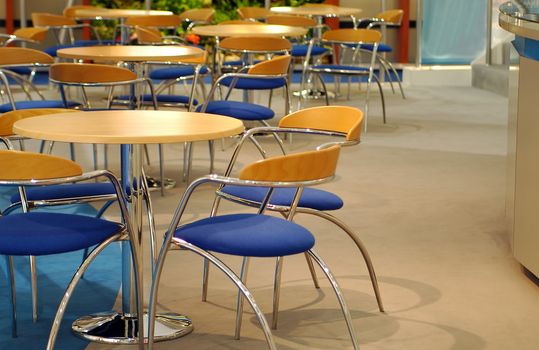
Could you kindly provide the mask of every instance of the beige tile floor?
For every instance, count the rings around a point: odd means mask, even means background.
[[[509,238],[504,221],[506,130],[507,99],[477,89],[444,87],[430,88],[408,87],[406,101],[388,93],[388,124],[382,125],[379,103],[375,96],[367,134],[362,139],[361,145],[343,150],[336,181],[323,186],[341,195],[346,205],[336,214],[359,232],[374,260],[386,309],[384,315],[378,311],[364,264],[350,240],[333,226],[317,219],[298,216],[298,221],[310,229],[317,237],[317,250],[329,263],[341,284],[350,306],[362,349],[466,350],[489,349],[539,349],[539,289],[523,272],[511,255]],[[233,341],[235,289],[217,270],[211,276],[209,302],[200,302],[201,259],[187,252],[176,252],[168,259],[163,278],[159,302],[160,310],[181,311],[191,316],[195,324],[195,332],[179,340],[159,344],[156,349],[265,349],[263,337],[250,310],[246,311],[242,339]],[[323,280],[321,289],[314,290],[303,257],[290,257],[285,261],[279,328],[274,332],[279,349],[352,349],[336,300],[328,284]],[[249,285],[266,315],[270,316],[273,259],[257,259],[252,264]],[[153,194],[160,232],[165,230],[184,186],[180,184],[163,197]],[[207,214],[211,204],[212,188],[205,187],[196,195],[187,215],[188,220],[200,218]],[[166,147],[167,176],[179,179],[181,152],[180,144]],[[208,158],[206,145],[199,143],[196,148],[193,172],[196,177],[207,171]],[[217,151],[217,169],[222,171],[231,152],[229,145],[225,152]],[[313,140],[297,137],[289,148],[293,150],[313,146]],[[255,148],[248,148],[241,160],[243,164],[256,158]],[[354,94],[352,101],[341,100],[337,103],[362,107],[361,99]],[[122,349],[131,347],[91,344],[88,349]],[[239,258],[224,257],[235,268],[239,267]],[[228,203],[222,212],[238,211],[239,207]],[[156,160],[149,169],[157,174]],[[272,139],[263,139],[263,143],[269,146]]]

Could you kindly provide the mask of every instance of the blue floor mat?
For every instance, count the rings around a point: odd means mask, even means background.
[[[9,298],[5,258],[0,258],[0,312],[3,316],[0,320],[0,349],[20,349],[39,350],[45,348],[56,309],[70,280],[76,269],[82,260],[83,252],[78,251],[63,254],[37,257],[38,304],[39,318],[37,323],[32,323],[30,278],[28,257],[14,257],[15,273],[17,295],[18,338],[11,338],[11,324],[9,306]],[[58,336],[55,349],[60,350],[70,350],[85,349],[89,342],[76,337],[71,331],[71,323],[80,316],[86,315],[97,312],[111,310],[117,297],[121,283],[121,252],[119,243],[113,243],[102,252],[93,263],[77,287],[67,308]],[[95,215],[96,211],[92,206],[84,204],[56,207],[52,210],[67,213],[74,213],[84,215]],[[0,208],[5,208],[9,203],[9,197],[17,190],[2,188],[0,194]]]

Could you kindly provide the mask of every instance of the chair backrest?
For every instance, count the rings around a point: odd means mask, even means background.
[[[44,40],[47,34],[48,29],[46,28],[29,27],[25,28],[22,28],[15,30],[13,34],[17,37],[25,39],[27,39],[40,42]]]
[[[80,166],[72,161],[62,158],[49,155],[11,150],[0,150],[0,164],[3,164],[0,168],[0,181],[19,181],[40,180],[76,176],[82,175],[82,170]]]
[[[183,12],[179,15],[181,21],[198,22],[207,22],[207,23],[211,22],[215,13],[215,10],[211,8],[200,8],[196,9],[190,9]]]
[[[34,109],[16,110],[4,113],[0,115],[0,136],[5,137],[14,135],[13,130],[13,124],[17,121],[23,119],[37,116],[42,115],[59,113],[63,113],[76,112],[76,110],[69,109],[53,108],[46,109]]]
[[[314,27],[318,24],[315,19],[302,16],[280,15],[274,15],[266,17],[266,23],[276,25],[284,25],[298,27]]]
[[[239,7],[237,10],[238,13],[241,19],[263,19],[267,17],[270,12],[270,11],[263,7],[257,7],[247,6],[245,7]]]
[[[100,64],[89,64],[67,63],[55,63],[50,68],[50,73],[49,73],[51,81],[62,83],[79,83],[84,84],[124,82],[135,80],[137,77],[135,73],[125,68],[115,66]]]
[[[314,129],[317,130],[344,133],[347,141],[359,141],[361,133],[361,126],[364,116],[362,111],[356,108],[345,106],[319,106],[300,110],[285,116],[279,120],[279,127],[284,128]]]
[[[274,37],[230,37],[222,40],[219,44],[219,48],[232,51],[259,52],[283,52],[291,50],[291,43],[287,39]]]
[[[396,26],[401,25],[402,19],[403,19],[404,11],[401,9],[392,9],[394,10],[389,10],[376,14],[374,17],[378,19],[382,19],[385,22],[389,24],[398,25]]]
[[[63,13],[64,17],[75,18],[76,16],[76,11],[79,10],[92,10],[96,9],[101,10],[104,8],[88,5],[75,5],[68,7],[64,8]]]
[[[174,15],[142,15],[140,16],[131,16],[126,19],[125,24],[129,26],[142,26],[146,27],[167,28],[176,28],[181,25],[181,21],[180,16]]]
[[[284,55],[282,56],[277,56],[271,59],[266,61],[260,62],[254,65],[248,70],[248,74],[265,75],[280,75],[287,74],[288,72],[291,60],[291,55]]]
[[[137,39],[140,44],[144,43],[144,44],[148,43],[153,44],[161,43],[162,42],[162,38],[161,33],[158,29],[150,27],[148,27],[136,26],[135,28]]]
[[[252,163],[244,167],[239,174],[240,180],[283,182],[305,182],[325,179],[334,176],[340,151],[340,146],[334,145],[324,149],[304,152],[269,158]]]
[[[363,43],[378,43],[382,40],[382,35],[380,31],[369,29],[337,29],[326,31],[322,36],[322,40],[336,42]]]
[[[244,25],[263,25],[264,23],[256,21],[245,20],[239,19],[241,20],[229,20],[223,21],[217,24],[220,25],[239,24]]]
[[[0,47],[0,66],[17,65],[26,65],[39,64],[46,65],[54,63],[54,59],[49,55],[41,51],[32,49],[16,47]]]
[[[41,13],[33,12],[32,17],[33,26],[38,27],[48,27],[67,26],[76,25],[76,21],[74,19],[66,17],[61,15],[57,15],[48,13]]]
[[[330,4],[320,3],[306,3],[301,6],[303,7],[307,7],[326,8],[337,8],[338,6]]]

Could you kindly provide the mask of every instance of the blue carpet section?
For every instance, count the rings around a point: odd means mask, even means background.
[[[0,349],[23,349],[36,350],[45,348],[48,336],[57,307],[70,280],[82,260],[83,251],[78,251],[57,255],[37,257],[38,281],[38,296],[39,318],[37,323],[32,323],[30,278],[28,257],[14,257],[15,273],[17,295],[18,338],[11,338],[11,328],[8,287],[5,261],[4,257],[0,257],[0,314],[4,317],[0,318]],[[75,290],[64,317],[57,340],[55,350],[70,350],[85,349],[88,343],[72,334],[71,329],[71,323],[80,316],[102,311],[111,310],[118,294],[121,283],[121,252],[119,243],[113,243],[95,260]],[[96,211],[91,205],[71,205],[52,208],[47,210],[65,213],[72,213],[95,216]],[[0,208],[5,208],[9,203],[9,198],[17,189],[0,188]]]

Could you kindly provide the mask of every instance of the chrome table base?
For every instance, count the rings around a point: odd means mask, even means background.
[[[77,336],[90,341],[109,344],[136,344],[138,341],[138,324],[136,316],[132,316],[115,312],[105,312],[82,317],[73,322],[72,329]],[[156,320],[155,337],[155,342],[171,340],[187,335],[193,331],[192,321],[187,316],[170,313],[157,314]],[[144,319],[144,326],[147,327],[147,315],[145,312]],[[144,334],[148,334],[146,329]]]
[[[308,99],[318,99],[325,98],[325,93],[323,90],[305,89],[300,91],[296,91],[292,92],[293,96],[300,97]],[[332,99],[333,98],[335,98],[335,93],[328,91],[328,97]]]

